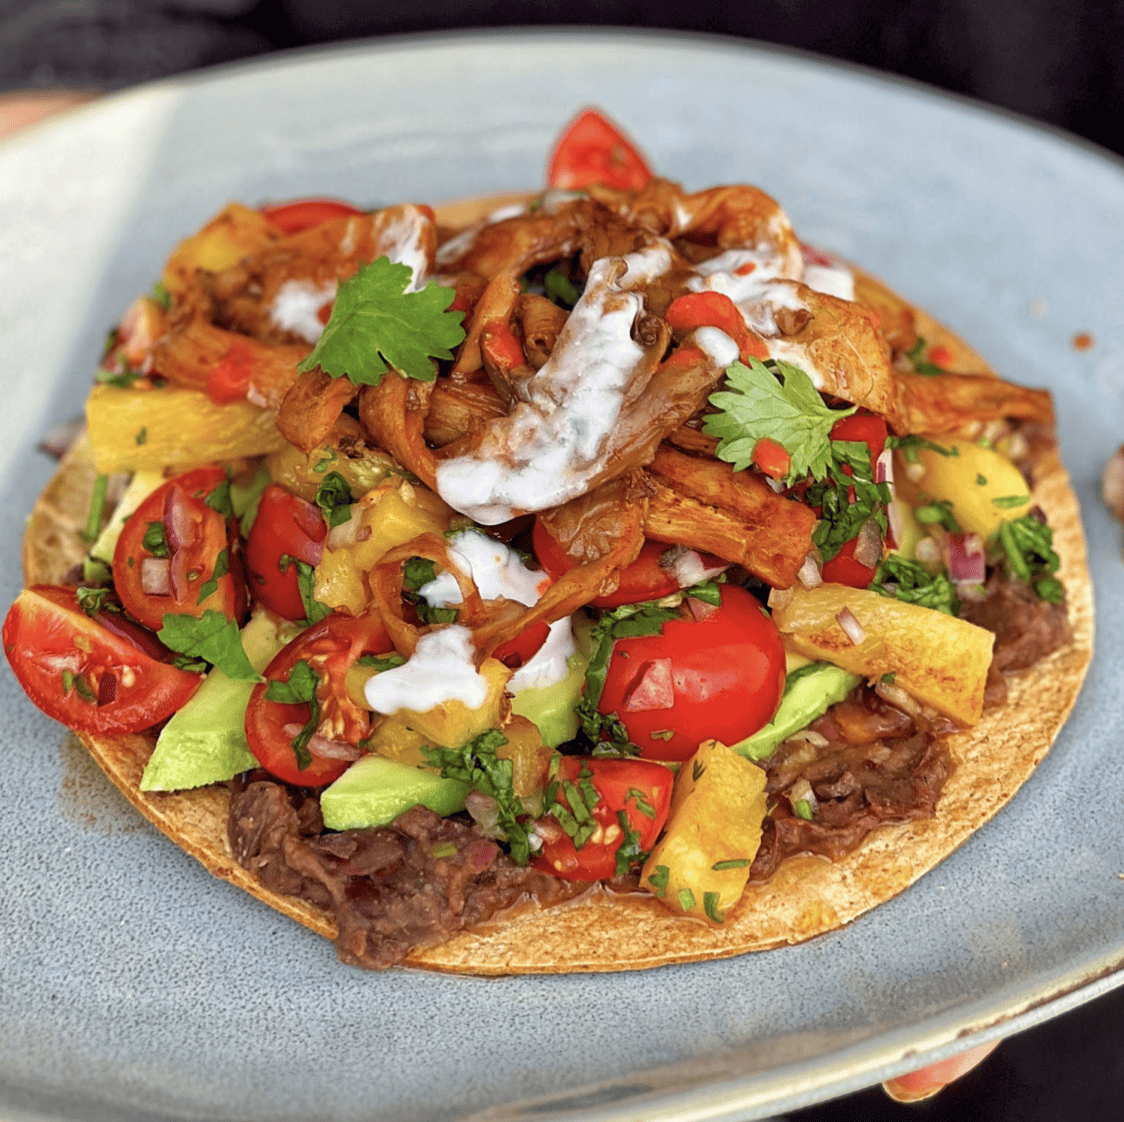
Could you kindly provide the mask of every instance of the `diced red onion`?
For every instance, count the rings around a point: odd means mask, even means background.
[[[875,520],[871,518],[864,523],[857,538],[854,554],[854,558],[856,562],[869,568],[875,568],[881,560],[883,544],[880,530]]]
[[[946,540],[947,545],[949,577],[954,583],[967,582],[982,583],[986,577],[986,558],[982,539],[978,533],[948,533]]]
[[[143,591],[150,595],[167,596],[171,593],[170,576],[170,562],[169,558],[149,557],[143,557],[141,564],[141,583]]]
[[[196,536],[196,522],[186,502],[186,492],[176,483],[169,489],[164,503],[163,520],[167,545],[171,551],[175,552],[191,544]]]
[[[767,485],[776,493],[784,492],[785,486],[783,482],[770,476],[764,476],[764,479]]]
[[[794,592],[792,588],[785,589],[771,589],[768,599],[768,606],[771,611],[783,610],[788,607],[794,597]]]
[[[358,531],[360,527],[360,518],[352,516],[346,521],[331,527],[327,534],[326,543],[329,548],[334,550],[347,545],[355,544],[358,540]]]
[[[893,468],[893,453],[891,449],[884,449],[877,459],[875,465],[875,482],[892,484],[894,479]]]
[[[956,587],[957,596],[962,601],[980,603],[987,599],[987,593],[983,584],[977,581],[967,580],[957,582]]]
[[[943,560],[939,544],[931,537],[924,537],[918,543],[915,549],[915,558],[922,566],[931,571],[935,571],[941,567]]]
[[[729,566],[724,562],[718,565],[708,565],[701,554],[697,551],[680,546],[672,548],[660,558],[660,567],[669,571],[675,578],[680,588],[688,588],[703,581],[710,580],[724,572]]]
[[[465,808],[481,831],[486,835],[494,837],[499,836],[501,832],[498,826],[498,807],[495,799],[473,789],[467,795],[465,801]]]
[[[312,755],[322,758],[352,762],[360,758],[362,753],[358,747],[343,741],[332,740],[319,734],[314,734],[307,743],[308,750]],[[293,723],[283,726],[283,733],[292,739],[298,736],[302,731],[303,726]]]
[[[788,797],[790,804],[795,811],[797,803],[806,803],[813,816],[818,804],[816,797],[810,783],[805,777],[796,781],[788,791]]]
[[[836,619],[847,636],[853,644],[860,645],[865,641],[866,635],[860,623],[848,607],[844,606],[836,615]]]
[[[814,553],[808,553],[797,575],[804,588],[811,589],[817,587],[822,583],[822,574],[818,560]]]
[[[902,687],[879,680],[874,686],[875,692],[886,701],[903,712],[915,717],[921,716],[921,707]]]

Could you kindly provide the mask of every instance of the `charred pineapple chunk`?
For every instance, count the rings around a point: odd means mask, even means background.
[[[766,812],[765,771],[719,741],[704,741],[692,759],[684,763],[675,783],[667,826],[642,869],[641,882],[671,909],[718,925],[724,922],[726,911],[738,902],[746,885],[750,866],[760,844],[762,825]]]
[[[399,476],[386,480],[353,504],[349,529],[352,540],[334,547],[325,547],[315,575],[315,599],[332,608],[342,608],[357,615],[363,611],[370,596],[367,575],[387,551],[425,533],[444,534],[454,512],[434,493]]]
[[[280,230],[260,212],[235,202],[231,203],[204,225],[198,232],[179,243],[169,257],[162,275],[162,283],[171,294],[177,295],[189,288],[194,281],[196,271],[219,272],[236,264],[245,257],[261,249],[282,236]]]
[[[139,389],[100,385],[92,389],[86,405],[87,425],[98,472],[162,470],[168,465],[189,465],[233,460],[276,451],[286,442],[276,429],[274,413],[245,401],[216,405],[204,392],[170,387]]]
[[[981,715],[986,677],[992,659],[993,633],[961,619],[925,607],[830,582],[809,589],[796,586],[788,597],[774,606],[773,617],[788,647],[809,658],[829,662],[873,681],[893,674],[893,683],[921,703],[966,728],[977,723]]]

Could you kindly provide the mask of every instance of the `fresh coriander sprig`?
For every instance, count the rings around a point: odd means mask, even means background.
[[[452,359],[452,349],[464,340],[463,313],[448,311],[456,292],[432,281],[419,291],[406,292],[414,274],[409,265],[393,263],[385,256],[361,268],[340,285],[330,318],[313,351],[298,367],[304,373],[318,367],[333,378],[346,377],[356,385],[379,385],[389,366],[406,376],[428,382],[435,379],[434,359]]]
[[[752,463],[754,448],[759,440],[769,438],[784,447],[792,460],[786,483],[801,479],[810,472],[815,480],[823,479],[831,463],[831,429],[837,421],[856,412],[856,406],[840,410],[827,408],[806,372],[791,364],[771,359],[768,366],[752,357],[748,366],[736,361],[726,371],[726,388],[711,395],[708,401],[721,412],[706,415],[703,431],[720,439],[715,455],[742,471]]]

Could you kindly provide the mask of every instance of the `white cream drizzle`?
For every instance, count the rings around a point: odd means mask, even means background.
[[[413,655],[401,666],[374,675],[365,683],[364,692],[368,705],[376,712],[389,715],[403,709],[423,712],[450,701],[461,701],[468,709],[479,709],[488,698],[487,680],[476,670],[471,630],[455,624],[425,634],[420,637]]]
[[[659,243],[626,257],[601,259],[592,266],[584,293],[571,313],[549,360],[525,384],[525,401],[518,402],[502,426],[496,426],[472,454],[446,460],[437,467],[437,489],[444,501],[481,524],[492,525],[511,519],[517,511],[542,510],[565,502],[587,491],[589,480],[605,466],[631,372],[643,358],[643,349],[631,338],[632,327],[643,306],[643,296],[635,290],[670,269],[671,257],[667,244]]]
[[[337,288],[336,281],[330,281],[318,286],[308,279],[290,279],[282,284],[270,306],[269,312],[271,322],[280,329],[295,334],[310,343],[317,343],[325,326],[319,317],[320,310],[335,299]]]

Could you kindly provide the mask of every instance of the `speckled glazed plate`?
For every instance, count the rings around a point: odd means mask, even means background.
[[[330,945],[209,874],[137,817],[63,731],[26,703],[6,666],[0,671],[0,824],[0,1116],[11,1119],[417,1122],[434,1119],[748,1119],[844,1093],[955,1050],[964,1033],[983,1039],[1018,1030],[1114,986],[1124,955],[1124,772],[1117,759],[1124,717],[1116,660],[1124,654],[1121,536],[1096,499],[1100,465],[1124,437],[1124,167],[1102,154],[955,99],[800,57],[707,39],[546,33],[409,40],[294,56],[131,91],[0,146],[0,337],[5,405],[0,414],[4,604],[18,592],[21,523],[51,466],[34,448],[43,432],[78,412],[107,327],[133,295],[147,289],[170,247],[225,202],[327,193],[369,202],[441,198],[537,185],[555,131],[583,103],[601,104],[642,142],[657,168],[695,188],[723,181],[755,181],[781,199],[804,238],[857,260],[959,331],[1010,377],[1054,389],[1064,454],[1082,503],[1098,600],[1098,656],[1075,712],[1043,765],[1010,806],[918,885],[847,928],[798,947],[716,962],[619,975],[471,979],[402,971],[373,975],[338,965]]]

